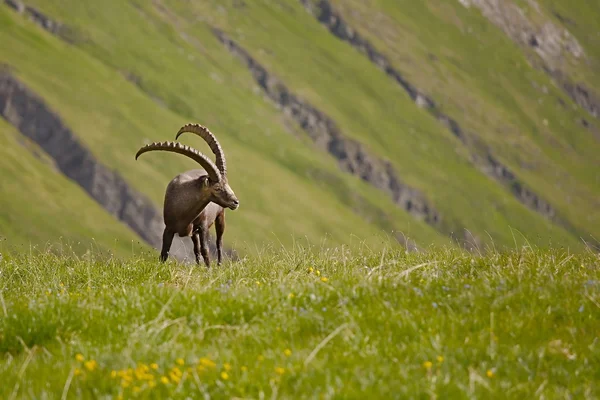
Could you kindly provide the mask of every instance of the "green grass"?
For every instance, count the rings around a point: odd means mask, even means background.
[[[266,248],[255,256],[211,270],[173,263],[159,264],[146,253],[128,258],[109,258],[93,254],[84,259],[46,253],[5,255],[0,262],[0,314],[0,397],[5,398],[152,398],[274,398],[565,398],[597,398],[600,394],[600,322],[600,259],[593,253],[574,255],[559,247],[548,251],[527,247],[480,256],[440,247],[421,253],[406,253],[397,247],[374,251],[357,242],[336,248],[295,245],[293,249]]]
[[[137,250],[147,248],[146,244],[140,241],[136,234],[109,214],[76,184],[65,177],[45,154],[43,151],[16,132],[14,128],[0,118],[0,134],[3,139],[0,148],[0,187],[2,210],[0,214],[0,239],[3,247],[16,251],[29,251],[31,246],[52,247],[67,243],[80,254],[90,250],[96,252],[114,252],[118,255],[131,255],[133,249]]]

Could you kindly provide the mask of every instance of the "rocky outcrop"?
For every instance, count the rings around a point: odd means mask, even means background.
[[[50,109],[41,98],[7,72],[0,72],[0,115],[19,130],[24,135],[38,144],[55,162],[60,171],[79,185],[95,200],[111,214],[125,223],[143,239],[154,247],[160,246],[164,225],[161,214],[147,198],[131,188],[119,174],[98,162],[90,151],[81,144],[74,133],[66,126],[59,116]]]
[[[356,176],[389,195],[395,203],[417,218],[433,225],[438,225],[440,221],[440,215],[420,192],[408,186],[399,179],[390,162],[379,158],[372,154],[360,143],[345,136],[335,122],[328,116],[310,104],[293,93],[277,78],[256,61],[248,52],[231,39],[223,32],[217,29],[212,29],[216,36],[226,47],[233,54],[243,61],[268,98],[276,104],[287,115],[297,122],[315,144],[319,148],[326,151],[337,160],[341,169]]]
[[[548,20],[542,25],[537,25],[530,21],[522,9],[509,0],[458,0],[467,8],[473,6],[478,8],[487,19],[499,28],[516,43],[533,48],[548,64],[555,65],[562,63],[566,56],[570,55],[576,58],[581,58],[585,56],[584,50],[577,40],[566,29],[562,29]],[[539,5],[533,0],[529,0],[532,10],[539,13]]]
[[[543,24],[535,24],[528,18],[521,8],[509,0],[458,0],[466,7],[476,6],[486,18],[500,29],[512,40],[523,48],[531,50],[538,55],[543,62],[542,69],[555,79],[558,83],[574,102],[587,111],[596,118],[600,118],[600,97],[582,83],[575,83],[567,76],[562,71],[569,58],[581,59],[585,58],[585,52],[575,37],[566,29],[562,28],[547,19]],[[533,11],[542,16],[539,6],[534,0],[527,0]],[[558,14],[554,13],[555,17],[563,24],[567,25],[573,22]]]
[[[462,129],[458,122],[441,111],[433,99],[421,91],[404,77],[401,72],[394,68],[388,58],[380,52],[367,40],[346,23],[327,0],[299,0],[310,13],[333,34],[340,39],[350,44],[400,85],[417,105],[430,113],[464,144],[470,149],[477,140]],[[477,146],[481,155],[472,151],[471,160],[478,169],[510,190],[513,195],[524,205],[550,219],[554,219],[556,214],[551,205],[524,185],[509,168],[500,162],[483,143],[479,142]]]
[[[25,4],[19,0],[4,0],[4,3],[18,13],[23,15],[38,25],[52,34],[58,36],[62,39],[70,43],[73,43],[84,40],[80,32],[76,32],[72,27],[52,19],[39,10],[31,6]]]
[[[48,31],[53,34],[58,34],[60,31],[63,25],[58,22],[53,20],[35,8],[27,5],[18,0],[4,0],[5,4],[7,5],[17,12],[26,16],[35,23]]]

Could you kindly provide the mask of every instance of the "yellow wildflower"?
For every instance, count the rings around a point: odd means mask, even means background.
[[[229,378],[229,376],[227,372],[223,371],[220,375],[223,380],[228,380]]]
[[[241,371],[246,372],[248,370],[247,366],[242,366],[241,369]]]
[[[282,367],[277,367],[276,369],[275,367],[275,372],[279,375],[283,375],[285,373],[285,369]]]
[[[181,366],[182,366],[186,363],[185,362],[182,358],[177,358],[176,361],[177,364]]]
[[[308,270],[309,273],[312,273],[314,271],[313,267],[309,267]]]
[[[82,362],[85,360],[84,356],[82,354],[78,353],[75,357],[77,361]]]
[[[175,373],[172,371],[170,372],[169,373],[169,378],[175,383],[179,383],[180,379],[181,380],[180,376]]]
[[[133,389],[133,393],[137,393],[136,394],[140,392],[141,392],[141,388],[137,386],[134,386]]]
[[[228,363],[224,363],[223,367],[226,371],[230,371],[231,369],[231,365]]]
[[[121,386],[124,388],[126,388],[130,386],[130,382],[126,380],[122,380],[121,382]]]
[[[432,368],[432,364],[433,365],[431,361],[425,361],[423,364],[424,368],[428,369],[428,370]]]
[[[289,293],[288,296],[289,299],[293,299],[295,297],[294,293]]]
[[[144,364],[139,364],[134,371],[136,379],[140,380],[144,379],[147,374],[148,368],[149,367]]]
[[[111,378],[116,378],[117,376],[117,372],[114,370],[112,370],[111,373]]]
[[[182,375],[182,374],[181,370],[177,367],[173,367],[171,370],[172,373],[179,377],[183,376]]]
[[[213,368],[216,366],[216,363],[210,359],[205,357],[201,357],[199,361],[202,366]]]
[[[328,278],[326,277],[321,277],[321,281],[324,282],[328,282]]]
[[[321,274],[319,270],[316,270],[316,275],[318,276],[322,275]]]
[[[95,370],[97,366],[97,362],[94,360],[89,360],[84,363],[85,368],[89,370],[89,371],[93,371]]]
[[[142,363],[138,363],[136,369],[139,371],[143,372],[147,372],[149,368],[146,364]]]
[[[154,370],[157,370],[158,368],[158,364],[156,363],[152,363],[151,365],[150,363],[150,368]]]
[[[161,378],[161,382],[164,384],[168,384],[169,383],[169,379],[165,376],[162,376]]]
[[[288,357],[291,356],[292,352],[289,348],[286,348],[284,351],[284,355]]]
[[[148,387],[152,389],[153,388],[156,386],[156,382],[152,380],[153,381],[149,381],[148,383]]]
[[[488,369],[486,373],[486,374],[488,378],[492,378],[494,375],[494,371],[490,369]]]
[[[440,364],[444,361],[444,357],[440,355],[438,355],[437,358],[438,363]]]
[[[259,281],[257,281],[255,282],[257,286],[260,286],[261,284],[261,282]]]
[[[82,372],[79,368],[75,368],[74,372],[74,376],[78,376],[82,374]]]

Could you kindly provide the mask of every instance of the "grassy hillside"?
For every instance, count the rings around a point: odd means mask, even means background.
[[[27,252],[31,250],[30,245],[37,245],[43,248],[70,249],[79,254],[89,251],[94,253],[111,252],[119,256],[127,256],[148,248],[128,227],[115,220],[80,188],[74,183],[65,178],[53,165],[44,152],[25,139],[0,118],[0,132],[2,139],[0,150],[0,188],[2,208],[0,215],[0,252],[9,251]]]
[[[344,16],[368,38],[378,45],[413,82],[442,103],[443,107],[469,129],[484,139],[525,182],[546,198],[579,228],[590,233],[595,233],[600,221],[598,202],[600,188],[597,171],[600,166],[600,141],[580,124],[581,118],[585,118],[598,125],[597,121],[574,103],[562,90],[553,84],[549,76],[529,65],[523,50],[489,22],[475,9],[466,9],[457,1],[408,2],[374,1],[368,7],[361,1],[334,1]],[[599,59],[594,39],[583,43],[589,60],[571,66],[577,77],[594,76],[587,80],[592,88],[597,87]],[[582,37],[593,37],[598,30],[597,25],[586,25],[587,34]],[[568,8],[576,12],[586,2],[573,2]],[[579,12],[572,19],[578,21]],[[549,5],[549,11],[556,9]]]
[[[450,233],[462,237],[466,228],[483,243],[513,246],[516,240],[542,245],[557,243],[581,250],[580,236],[600,236],[597,200],[600,196],[597,174],[599,143],[573,121],[582,114],[540,72],[527,68],[522,51],[478,14],[455,3],[373,2],[333,1],[346,20],[372,42],[411,80],[434,98],[453,117],[494,149],[494,153],[514,170],[525,183],[554,206],[573,229],[562,228],[521,204],[509,191],[477,170],[468,160],[471,149],[466,147],[425,111],[417,107],[400,87],[348,44],[334,37],[296,1],[274,4],[265,1],[188,3],[173,0],[89,3],[73,0],[53,1],[32,0],[27,3],[69,27],[71,45],[2,5],[0,9],[0,62],[14,67],[18,77],[44,98],[103,163],[118,170],[131,185],[161,205],[165,184],[177,173],[194,165],[180,157],[166,154],[146,155],[136,162],[132,156],[145,141],[172,139],[180,125],[192,121],[208,125],[218,136],[228,156],[231,184],[243,203],[237,212],[229,212],[226,242],[244,253],[265,242],[292,245],[295,236],[317,244],[327,235],[328,244],[342,244],[357,236],[380,248],[383,231],[402,231],[422,245],[449,243]],[[213,36],[211,27],[222,29],[297,94],[331,117],[347,137],[356,139],[377,155],[390,160],[403,181],[423,192],[443,218],[437,230],[412,217],[366,183],[341,171],[332,157],[314,148],[298,125],[283,115],[261,92],[249,71]],[[564,111],[549,100],[540,103],[531,83],[548,86],[552,96],[564,98],[569,105]],[[191,137],[182,140],[209,151],[198,139]],[[467,27],[476,31],[465,35]]]
[[[101,161],[119,171],[137,189],[151,197],[160,208],[166,183],[176,174],[195,165],[182,157],[165,154],[146,155],[136,162],[133,157],[138,148],[149,140],[172,140],[178,128],[190,120],[200,120],[218,135],[228,158],[230,183],[239,195],[245,211],[228,213],[227,242],[243,251],[245,246],[251,250],[256,242],[274,242],[291,243],[292,235],[318,241],[325,232],[333,243],[344,243],[354,235],[368,239],[374,245],[381,244],[380,227],[394,227],[421,243],[444,243],[445,239],[432,229],[397,209],[383,196],[370,194],[371,190],[366,184],[343,175],[332,161],[316,153],[305,143],[286,132],[277,111],[252,93],[250,86],[237,88],[232,82],[228,97],[207,72],[194,84],[202,88],[203,101],[190,101],[190,106],[201,104],[190,116],[182,116],[160,106],[142,91],[128,81],[115,69],[82,51],[68,45],[3,7],[0,11],[3,50],[0,61],[15,67],[19,78],[44,97],[47,102],[63,116],[66,122]],[[173,53],[165,57],[174,66],[178,65],[178,49],[167,42],[164,48]],[[226,62],[213,70],[226,71],[228,65],[243,72],[222,49]],[[209,152],[208,147],[196,138],[182,138],[185,142]],[[197,67],[189,64],[178,73],[199,74]],[[179,96],[178,88],[168,81],[162,84]],[[244,112],[249,106],[257,109],[253,120]],[[158,32],[154,32],[157,46],[165,39]],[[151,71],[150,66],[138,61],[139,67]],[[149,51],[146,56],[149,63],[155,56]],[[360,214],[374,222],[370,225]],[[360,213],[352,211],[360,206]],[[143,72],[133,71],[143,77]],[[115,59],[119,54],[106,59]]]
[[[320,250],[298,247],[291,251],[262,252],[261,256],[209,271],[170,264],[159,264],[144,257],[133,257],[123,263],[111,258],[77,262],[70,258],[40,254],[5,257],[0,263],[5,278],[1,284],[3,314],[0,329],[0,398],[37,398],[196,398],[200,397],[223,398],[373,398],[598,398],[600,394],[600,349],[597,343],[600,313],[600,259],[591,253],[575,256],[559,249],[548,252],[528,248],[503,254],[477,255],[442,249],[427,255],[394,251],[374,252],[364,248]]]

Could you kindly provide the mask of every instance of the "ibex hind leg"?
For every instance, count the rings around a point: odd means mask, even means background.
[[[195,230],[192,235],[193,248],[196,262],[199,265],[201,261],[200,255],[200,236],[197,230]]]
[[[208,228],[200,226],[198,230],[196,235],[199,237],[200,251],[206,267],[210,267],[210,262],[208,242]],[[197,256],[197,258],[199,264],[199,259]]]
[[[167,228],[166,227],[163,233],[162,244],[162,248],[161,252],[160,259],[161,262],[165,262],[167,259],[169,255],[169,251],[171,247],[174,236],[175,233]]]

